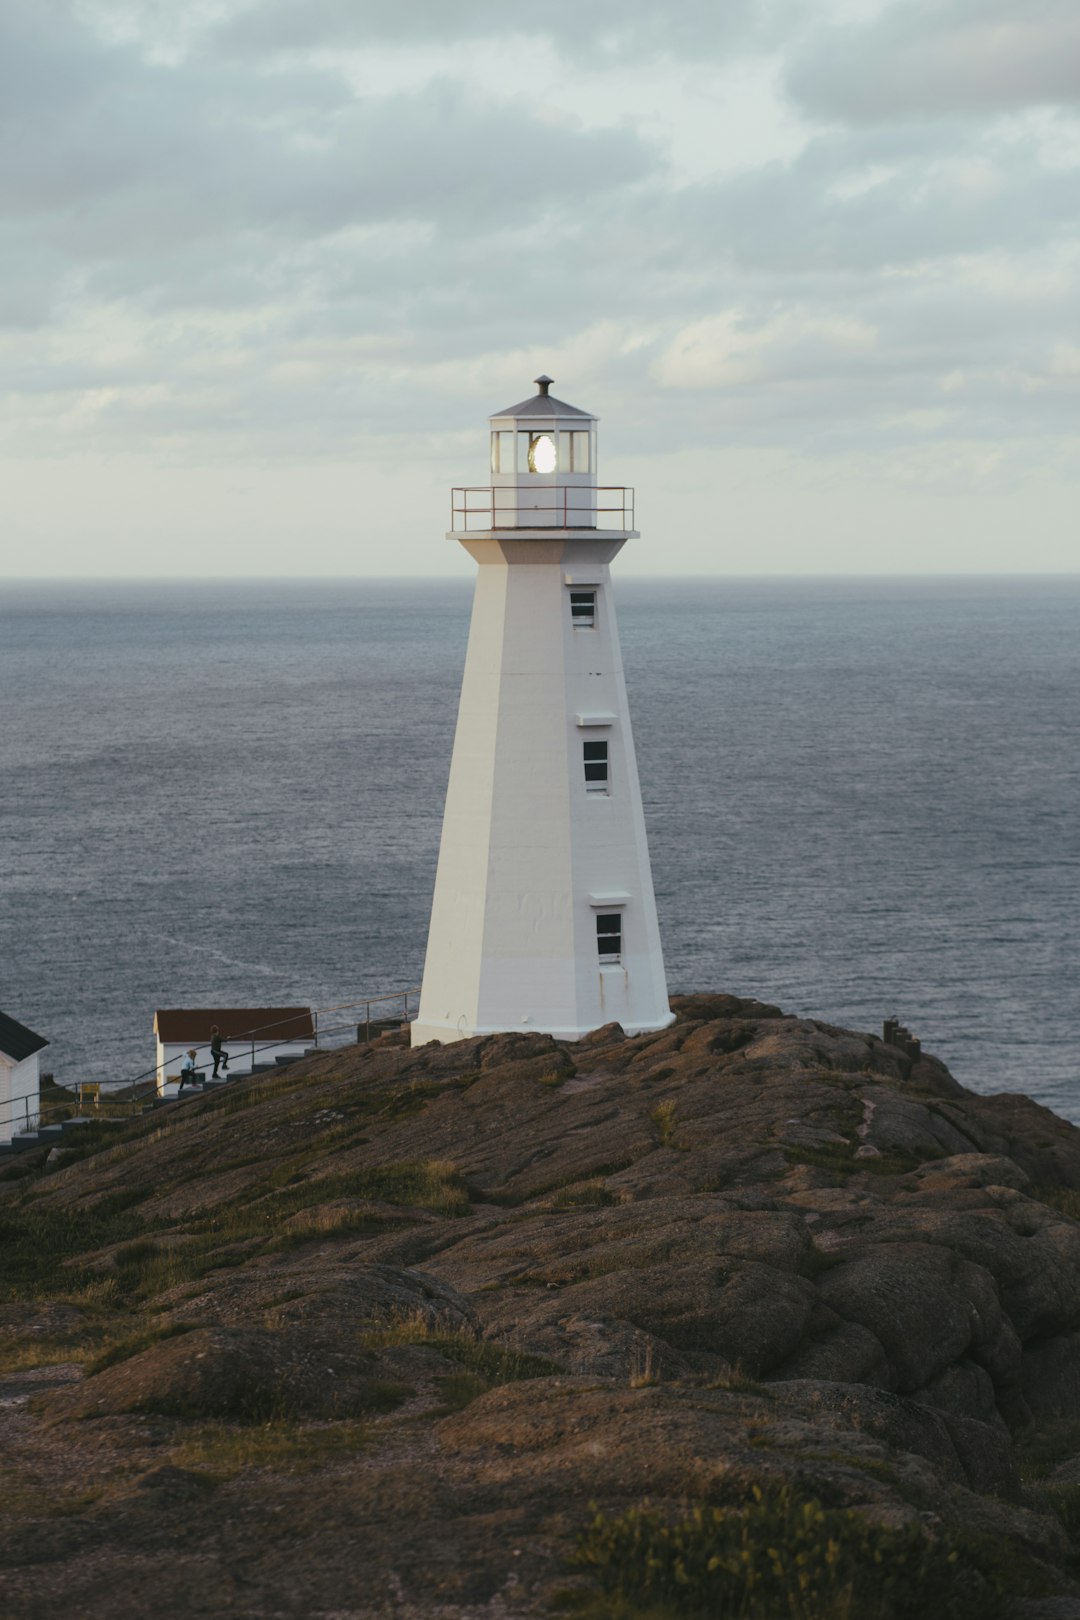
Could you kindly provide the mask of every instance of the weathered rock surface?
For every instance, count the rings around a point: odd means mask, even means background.
[[[153,1603],[158,1613],[538,1615],[568,1575],[566,1555],[593,1499],[608,1508],[737,1498],[754,1483],[777,1478],[894,1521],[944,1519],[1015,1548],[1018,1564],[1041,1573],[1041,1601],[1072,1601],[1068,1535],[1051,1507],[1080,1477],[1066,1440],[1044,1495],[1021,1483],[1016,1439],[1080,1421],[1080,1179],[1080,1133],[1024,1097],[974,1097],[936,1061],[761,1003],[718,995],[677,998],[678,1022],[662,1034],[631,1038],[612,1025],[569,1047],[541,1035],[507,1035],[418,1050],[378,1041],[173,1106],[92,1157],[11,1186],[0,1207],[67,1244],[31,1304],[0,1307],[0,1331],[62,1346],[164,1327],[173,1333],[84,1379],[68,1379],[11,1420],[17,1478],[39,1478],[62,1443],[99,1490],[95,1508],[30,1518],[49,1571],[16,1555],[4,1573],[14,1617],[65,1604],[88,1616],[140,1613],[137,1577],[127,1609],[88,1566],[134,1568],[167,1548],[173,1594]],[[363,1423],[365,1439],[296,1475],[279,1460],[215,1470],[201,1425],[267,1424],[298,1425],[297,1447],[333,1446],[337,1425]],[[183,1503],[183,1525],[168,1532],[147,1513],[170,1496]],[[364,1538],[363,1575],[344,1551]]]

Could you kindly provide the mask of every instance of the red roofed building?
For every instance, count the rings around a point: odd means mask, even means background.
[[[316,1042],[312,1010],[306,1007],[159,1009],[154,1014],[158,1095],[175,1095],[179,1079],[180,1066],[186,1052],[194,1047],[199,1080],[205,1079],[213,1072],[210,1042],[214,1025],[220,1032],[224,1049],[229,1054],[228,1077],[250,1073],[254,1065],[273,1064],[278,1057],[299,1057]]]

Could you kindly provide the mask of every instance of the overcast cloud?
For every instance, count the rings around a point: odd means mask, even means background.
[[[434,573],[467,566],[442,539],[449,484],[484,480],[486,416],[551,371],[560,394],[602,415],[602,477],[637,484],[643,537],[625,565],[653,571],[1076,569],[1080,375],[1080,17],[1073,0],[736,0],[677,0],[665,10],[639,0],[556,0],[521,14],[491,0],[5,0],[0,12],[1,573]]]

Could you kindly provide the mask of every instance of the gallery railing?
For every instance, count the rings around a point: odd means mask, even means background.
[[[554,486],[531,490],[518,486],[501,487],[458,487],[452,490],[451,529],[456,532],[510,528],[609,528],[619,530],[634,530],[635,491],[631,486]]]

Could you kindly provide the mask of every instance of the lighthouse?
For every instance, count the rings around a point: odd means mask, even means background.
[[[541,1031],[571,1041],[613,1020],[634,1034],[672,1023],[610,579],[610,563],[635,531],[632,490],[597,484],[597,418],[551,395],[551,377],[539,377],[537,394],[490,417],[490,485],[453,491],[451,533],[479,564],[445,811],[414,1045],[504,1031]]]

